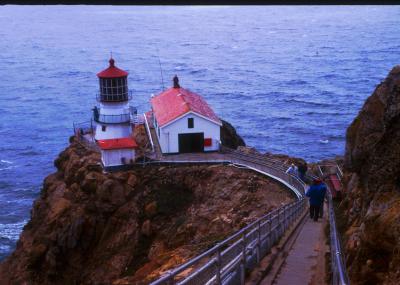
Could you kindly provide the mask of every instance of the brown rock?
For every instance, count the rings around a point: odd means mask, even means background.
[[[392,250],[400,247],[400,147],[400,66],[395,66],[384,81],[376,88],[374,92],[366,101],[359,114],[347,130],[346,137],[345,170],[344,174],[345,180],[346,197],[341,204],[341,209],[348,218],[345,230],[345,248],[348,259],[347,267],[352,284],[395,284],[400,283],[400,277],[396,270],[400,265],[400,251]],[[374,257],[373,264],[371,259],[367,257]]]
[[[221,141],[222,145],[235,149],[240,146],[245,146],[245,143],[241,136],[237,133],[234,127],[229,123],[227,121],[221,120],[223,125],[222,124],[221,131]]]
[[[31,250],[29,255],[29,259],[28,263],[30,268],[34,268],[40,266],[40,265],[44,258],[47,250],[47,246],[44,244],[40,243],[40,244],[34,246]]]
[[[119,206],[123,204],[125,200],[124,188],[118,181],[110,179],[108,179],[104,181],[104,182],[101,186],[97,188],[97,194],[100,199],[104,202],[108,202],[115,206]]]
[[[41,195],[34,204],[31,219],[24,228],[14,253],[0,265],[0,284],[147,284],[168,270],[181,264],[246,224],[255,220],[259,216],[283,203],[288,203],[294,200],[293,196],[279,184],[250,171],[222,165],[172,166],[165,167],[149,166],[119,173],[104,173],[90,167],[98,162],[99,155],[87,150],[72,140],[71,145],[61,153],[56,163],[58,171],[46,179]],[[268,195],[263,191],[248,192],[248,188],[256,184],[268,190]],[[215,223],[210,222],[219,216]],[[260,203],[264,207],[257,207]],[[244,196],[247,202],[243,203]]]
[[[141,233],[146,236],[150,236],[152,232],[151,223],[151,221],[150,220],[146,220],[143,224],[141,228]]]
[[[145,206],[145,212],[146,216],[151,217],[155,216],[157,213],[157,203],[158,202],[154,201],[150,203]]]
[[[165,251],[165,245],[163,241],[155,241],[151,246],[149,250],[148,256],[149,260],[159,260],[160,262],[160,257],[164,255]]]
[[[128,179],[126,183],[131,187],[135,187],[137,183],[137,179],[138,180],[136,176],[137,175],[131,174],[130,174]]]
[[[88,192],[96,192],[98,185],[102,183],[103,179],[103,177],[100,173],[91,171],[93,172],[90,172],[86,175],[81,183],[81,187],[83,191]]]
[[[59,198],[51,204],[50,205],[50,210],[48,218],[50,222],[55,219],[70,207],[71,203],[70,201],[64,198]]]

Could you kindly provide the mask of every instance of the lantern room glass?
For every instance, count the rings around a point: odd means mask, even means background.
[[[128,96],[127,77],[122,77],[118,78],[100,78],[100,101],[115,102],[124,101],[128,100]]]

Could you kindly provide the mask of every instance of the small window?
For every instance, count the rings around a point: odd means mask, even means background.
[[[102,125],[102,131],[105,132],[106,130],[106,126]]]
[[[188,128],[194,128],[194,118],[188,118]]]

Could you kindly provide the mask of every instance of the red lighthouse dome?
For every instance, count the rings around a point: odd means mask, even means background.
[[[115,60],[112,58],[110,58],[109,63],[109,67],[106,69],[98,73],[97,76],[100,78],[112,78],[127,77],[129,73],[115,66]]]
[[[109,67],[102,71],[97,74],[99,79],[100,89],[100,96],[98,96],[98,100],[103,103],[108,102],[119,102],[128,101],[130,98],[128,89],[127,80],[128,72],[125,71],[115,66],[115,62],[113,58],[110,58],[109,63]]]

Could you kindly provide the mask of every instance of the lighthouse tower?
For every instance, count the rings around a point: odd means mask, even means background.
[[[109,61],[109,67],[97,74],[100,86],[100,91],[97,98],[100,104],[100,108],[96,107],[93,109],[94,120],[97,122],[95,139],[98,140],[128,137],[131,135],[130,117],[130,112],[129,101],[131,97],[128,90],[127,79],[128,73],[125,71],[116,67],[114,59],[112,57]]]
[[[116,166],[126,164],[133,160],[135,155],[134,150],[137,146],[132,136],[131,115],[131,109],[129,103],[131,96],[128,89],[127,80],[128,73],[125,71],[115,66],[115,62],[112,57],[109,61],[109,67],[97,74],[99,79],[100,89],[97,99],[99,103],[99,107],[96,106],[93,110],[93,115],[96,126],[95,139],[101,150],[103,164],[106,168],[112,166]]]

